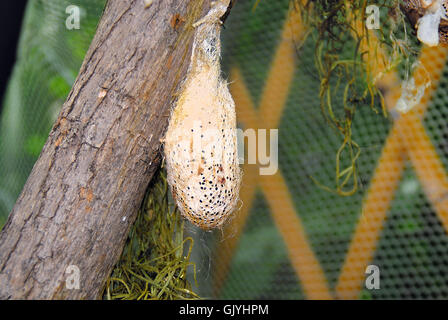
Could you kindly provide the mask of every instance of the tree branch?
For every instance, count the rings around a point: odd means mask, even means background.
[[[126,1],[109,0],[95,36],[73,87],[41,153],[0,235],[0,299],[92,299],[100,297],[106,280],[119,257],[129,230],[135,219],[146,188],[160,163],[160,140],[167,126],[173,97],[189,66],[193,33],[191,25],[209,9],[209,0],[156,0],[146,10],[143,0]],[[66,288],[67,269],[72,264],[80,270],[80,289]]]

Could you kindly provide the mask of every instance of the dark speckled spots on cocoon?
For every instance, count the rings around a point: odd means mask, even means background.
[[[197,226],[206,230],[221,227],[232,214],[237,206],[241,181],[241,170],[239,166],[237,150],[236,122],[235,105],[227,86],[226,82],[222,79],[219,61],[221,49],[220,44],[220,29],[219,18],[226,12],[229,0],[222,0],[216,2],[207,15],[195,24],[195,35],[192,56],[187,77],[184,83],[171,116],[165,139],[165,152],[168,180],[176,203],[184,217]]]

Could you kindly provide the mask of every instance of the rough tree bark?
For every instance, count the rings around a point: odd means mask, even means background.
[[[134,221],[145,190],[160,162],[160,139],[165,131],[173,97],[188,68],[193,34],[192,24],[209,9],[209,0],[156,0],[145,10],[144,0],[110,0],[106,7],[94,38],[75,83],[40,155],[0,235],[0,299],[94,299],[100,297],[106,280],[119,257],[129,230]],[[80,289],[66,288],[68,266],[76,266],[80,272]]]

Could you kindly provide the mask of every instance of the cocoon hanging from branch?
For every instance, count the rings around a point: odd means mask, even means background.
[[[195,225],[207,230],[220,227],[228,220],[238,203],[241,180],[241,173],[238,160],[235,105],[226,83],[221,77],[220,60],[220,42],[221,18],[226,12],[231,0],[214,1],[208,14],[193,25],[195,32],[192,55],[188,73],[172,112],[165,138],[164,146],[168,181],[175,201],[182,215]]]

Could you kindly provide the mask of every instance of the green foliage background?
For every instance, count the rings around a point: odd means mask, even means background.
[[[297,43],[297,68],[279,127],[279,169],[284,177],[296,209],[304,226],[312,248],[322,266],[331,290],[335,287],[356,224],[361,216],[362,202],[393,121],[391,116],[383,117],[378,100],[375,106],[379,113],[374,112],[368,103],[359,103],[353,121],[352,136],[362,149],[357,163],[359,188],[356,193],[347,197],[342,197],[323,189],[314,183],[311,176],[326,186],[334,186],[335,166],[335,155],[343,139],[324,119],[320,109],[319,91],[320,83],[315,60],[316,38],[311,34],[303,44]],[[448,298],[447,254],[448,237],[439,219],[424,195],[422,187],[410,163],[408,163],[388,214],[372,264],[379,266],[381,270],[381,290],[363,290],[359,297],[363,299],[407,299]],[[273,298],[296,299],[305,297],[300,282],[290,263],[285,244],[272,218],[266,196],[275,198],[275,194],[265,195],[259,189],[235,254],[220,298]],[[240,1],[232,10],[223,33],[223,59],[227,75],[231,66],[239,66],[256,107],[258,105],[287,14],[290,0],[268,1],[261,0],[253,12],[253,1]],[[425,116],[424,125],[446,168],[448,156],[447,140],[448,130],[446,123],[448,116],[448,69],[446,65],[441,82]],[[377,34],[392,53],[394,40],[389,37],[391,27],[397,27],[395,36],[410,48],[397,68],[400,75],[404,80],[417,56],[419,46],[409,24],[394,26],[390,19],[390,12],[385,7],[381,11],[381,28]],[[338,59],[351,59],[354,45],[347,41]],[[341,90],[334,93],[334,110],[343,110]],[[396,1],[380,1],[392,5]],[[407,40],[403,27],[407,28]],[[343,1],[335,0],[334,5]]]
[[[47,138],[48,134],[77,75],[85,54],[89,46],[106,1],[102,0],[29,0],[27,6],[17,52],[17,60],[7,90],[3,103],[0,126],[0,226],[4,223],[30,172]],[[80,17],[80,29],[67,30],[65,23],[68,15],[65,8],[70,5],[76,5],[81,8]]]

